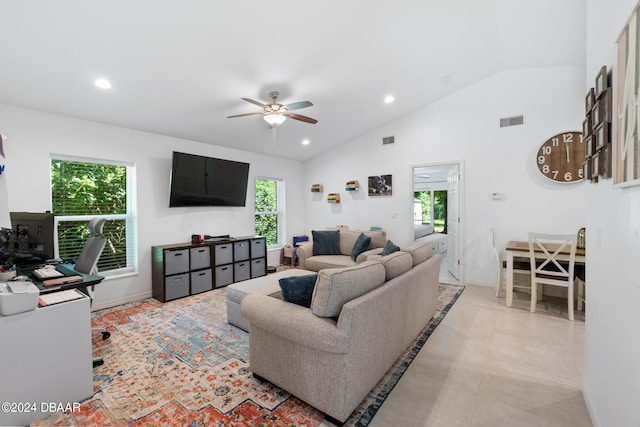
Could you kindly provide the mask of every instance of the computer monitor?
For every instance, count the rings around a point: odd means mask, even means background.
[[[16,256],[16,261],[42,261],[54,258],[54,215],[48,212],[44,213],[18,212],[10,212],[10,218],[15,240],[12,248]]]

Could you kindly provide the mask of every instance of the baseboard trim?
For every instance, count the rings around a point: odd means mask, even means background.
[[[602,425],[599,420],[597,414],[593,401],[585,385],[584,380],[582,383],[582,392],[587,408],[589,414],[594,427],[599,427]]]
[[[152,297],[152,291],[147,291],[142,293],[127,296],[122,298],[106,300],[101,300],[98,304],[94,299],[91,309],[93,311],[95,311],[113,307],[128,303],[137,302]]]

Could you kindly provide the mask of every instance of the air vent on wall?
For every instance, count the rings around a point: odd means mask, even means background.
[[[506,127],[511,126],[522,125],[523,123],[523,116],[521,115],[519,116],[515,116],[511,117],[503,118],[500,119],[500,127]]]
[[[394,136],[390,136],[386,137],[383,137],[382,144],[383,142],[383,145],[393,144],[395,143]]]

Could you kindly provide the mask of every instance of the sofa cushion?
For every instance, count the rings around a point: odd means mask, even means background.
[[[318,231],[312,230],[313,242],[313,256],[318,255],[340,255],[340,230],[326,230]]]
[[[361,234],[365,234],[365,236],[371,237],[371,241],[367,249],[371,249],[381,247],[383,247],[386,241],[386,231],[368,231],[340,230],[340,253],[344,255],[350,256],[356,241]]]
[[[362,232],[358,237],[355,243],[351,252],[351,258],[355,261],[360,254],[368,250],[371,241],[371,237],[367,236]]]
[[[308,258],[305,262],[305,269],[314,271],[318,271],[329,268],[338,268],[354,266],[356,263],[349,256],[339,255],[320,255]]]
[[[311,304],[311,309],[314,314],[321,317],[337,317],[345,303],[366,293],[379,286],[385,282],[385,269],[382,263],[374,261],[366,261],[351,267],[335,269],[325,269],[318,272],[318,279],[315,286]]]
[[[400,250],[400,248],[392,242],[389,239],[385,244],[382,252],[381,255],[384,256],[388,255]]]
[[[282,291],[282,299],[285,301],[300,305],[306,307],[310,307],[314,289],[317,278],[317,274],[312,274],[310,275],[287,277],[279,279],[279,284]]]
[[[383,264],[385,271],[385,280],[388,281],[410,270],[413,266],[413,259],[410,253],[398,251],[389,255],[383,256],[378,260]]]
[[[413,260],[413,266],[423,262],[432,256],[432,247],[429,243],[421,242],[414,242],[400,250],[404,252],[408,252],[412,256]]]

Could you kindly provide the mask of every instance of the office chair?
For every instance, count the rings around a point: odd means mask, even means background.
[[[88,225],[88,230],[91,235],[87,240],[76,261],[73,269],[84,274],[97,275],[98,271],[97,264],[99,259],[106,244],[107,239],[103,233],[103,226],[107,219],[101,218],[93,218]],[[103,340],[109,339],[110,333],[104,328],[92,328],[92,332],[101,332]],[[94,285],[90,290],[86,287],[80,289],[92,299]],[[104,362],[100,357],[93,362],[94,367],[102,365]]]

